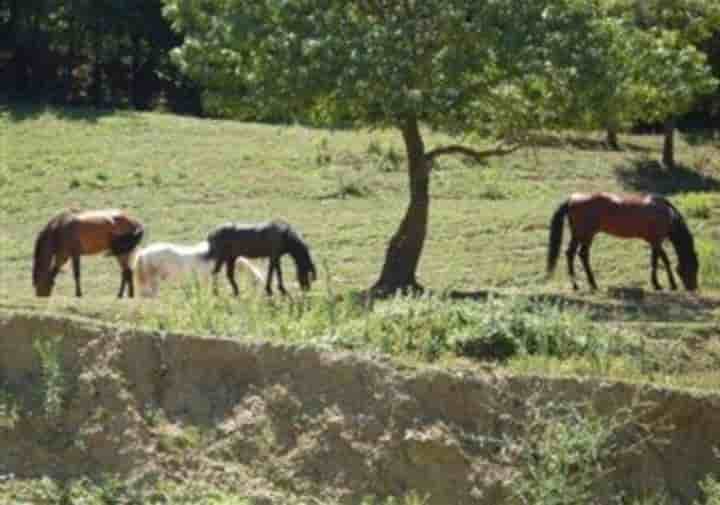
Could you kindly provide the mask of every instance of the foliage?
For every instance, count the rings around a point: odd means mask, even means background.
[[[65,373],[62,364],[61,352],[62,336],[51,338],[38,338],[34,340],[33,346],[39,357],[42,373],[42,398],[44,410],[47,417],[51,420],[58,419],[63,412],[65,401],[65,396],[67,392]]]
[[[536,394],[522,400],[517,399],[525,406],[523,419],[508,419],[516,430],[515,434],[500,442],[502,460],[517,468],[510,491],[514,499],[523,504],[572,505],[583,503],[597,503],[597,495],[600,486],[608,487],[615,464],[622,456],[642,449],[652,440],[641,423],[637,422],[639,414],[635,405],[620,409],[608,416],[598,414],[591,404],[580,404],[541,399],[541,395]],[[656,496],[643,503],[664,503],[659,491]],[[623,497],[622,490],[609,489],[619,502]]]
[[[576,67],[596,68],[595,42],[608,36],[591,1],[561,0],[498,2],[417,2],[411,3],[335,2],[320,6],[304,2],[255,2],[250,6],[233,2],[209,2],[201,4],[167,0],[165,12],[178,32],[185,34],[185,43],[172,54],[182,70],[207,86],[210,102],[230,115],[245,117],[262,112],[272,117],[280,110],[289,110],[299,118],[314,119],[326,123],[348,122],[376,126],[397,126],[400,118],[412,115],[432,127],[456,132],[477,131],[505,136],[532,125],[551,111],[538,96],[539,87],[557,82],[558,70],[565,73],[564,87],[591,80]],[[618,23],[616,36],[625,35]]]
[[[169,480],[161,480],[150,486],[142,486],[132,485],[112,474],[93,479],[86,477],[75,478],[67,481],[57,481],[47,477],[29,480],[11,480],[0,481],[0,499],[7,497],[17,504],[29,503],[47,505],[108,505],[113,504],[136,505],[161,505],[165,504],[182,505],[191,505],[199,503],[210,505],[251,505],[252,500],[244,496],[224,491],[209,483],[194,481],[176,483]]]
[[[45,477],[37,479],[0,479],[0,501],[7,499],[11,503],[21,505],[28,503],[35,505],[192,505],[253,505],[262,499],[224,490],[216,484],[195,479],[182,480],[161,479],[150,484],[141,482],[132,484],[115,475],[104,475],[97,478],[82,477],[61,481]],[[403,496],[380,498],[368,496],[362,500],[361,505],[428,505],[428,499],[412,491]],[[323,500],[314,497],[310,499],[289,495],[282,497],[282,503],[289,505],[304,505],[308,503],[333,505],[339,502],[329,499]]]
[[[453,336],[457,351],[461,355],[481,357],[492,356],[499,358],[508,358],[515,354],[538,355],[563,359],[575,355],[584,355],[596,362],[612,352],[619,352],[623,346],[621,337],[610,334],[605,330],[592,323],[587,313],[560,307],[551,303],[533,302],[523,299],[516,300],[491,300],[477,314],[474,326],[469,324]]]
[[[451,301],[440,297],[409,298],[400,296],[373,306],[354,301],[352,295],[340,300],[333,296],[268,304],[258,297],[245,297],[239,306],[230,300],[212,296],[208,289],[187,289],[181,306],[175,306],[162,317],[151,322],[153,326],[166,330],[219,335],[256,334],[285,341],[327,343],[351,349],[365,349],[432,362],[447,356],[456,356],[487,360],[503,360],[515,355],[539,355],[563,359],[572,356],[581,356],[600,367],[603,361],[624,351],[628,345],[622,335],[593,323],[587,312],[540,301],[534,302],[524,299],[491,299],[484,303]]]
[[[716,475],[708,474],[701,484],[701,487],[705,495],[705,500],[703,503],[706,505],[720,505],[720,482]],[[696,504],[700,503],[697,500],[695,503]]]
[[[169,62],[169,49],[180,42],[161,15],[161,0],[74,0],[70,2],[54,0],[0,2],[0,52],[9,54],[7,78],[0,85],[0,90],[18,96],[47,99],[57,102],[90,102],[98,106],[123,105],[145,108],[155,105],[160,93],[164,93],[163,99],[179,110],[188,110],[192,93],[187,82]]]
[[[559,68],[552,81],[538,84],[545,90],[543,108],[555,111],[554,120],[547,124],[551,127],[570,127],[592,129],[612,127],[616,129],[625,128],[638,122],[657,122],[687,112],[698,96],[712,92],[720,82],[713,77],[705,55],[678,32],[666,29],[662,26],[642,27],[632,18],[628,19],[626,11],[610,6],[594,21],[595,29],[589,36],[586,42],[594,47],[593,57],[566,69]],[[561,91],[570,89],[570,93]]]

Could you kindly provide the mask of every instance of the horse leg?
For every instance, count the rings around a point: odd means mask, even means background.
[[[273,293],[272,290],[271,282],[273,274],[276,268],[276,259],[271,257],[269,264],[268,272],[266,280],[266,284],[265,288],[267,296],[272,296]]]
[[[125,271],[126,270],[121,270],[121,282],[119,290],[117,296],[119,299],[123,298],[127,281],[127,277]]]
[[[128,298],[134,298],[134,285],[132,271],[129,265],[129,258],[126,254],[122,256],[116,256],[121,269],[121,283],[117,298],[123,298],[126,286],[128,291]]]
[[[658,259],[660,254],[657,245],[651,245],[651,282],[655,290],[662,290],[662,287],[658,281],[657,276],[657,269]]]
[[[232,287],[235,296],[239,296],[239,290],[234,276],[235,266],[235,258],[231,258],[226,261],[226,271],[227,277]]]
[[[212,279],[213,289],[213,293],[216,297],[218,294],[218,290],[217,275],[222,268],[223,262],[220,258],[215,263],[214,267],[211,273]]]
[[[125,266],[127,267],[123,270],[123,274],[126,278],[126,282],[128,287],[128,294],[129,298],[134,298],[134,281],[132,271],[129,266]]]
[[[576,282],[575,275],[574,264],[575,256],[579,243],[573,236],[572,236],[566,252],[567,266],[568,270],[568,274],[571,279],[572,284],[574,290],[579,290],[578,286]]]
[[[672,271],[671,265],[668,257],[661,245],[658,248],[658,253],[664,265],[667,272],[670,285],[672,290],[677,290],[677,285],[675,281],[674,275]]]
[[[61,269],[68,259],[68,256],[64,253],[56,254],[54,260],[54,265],[50,272],[50,279],[52,284],[54,284],[55,280]]]
[[[590,266],[590,247],[591,243],[589,242],[587,243],[583,243],[580,247],[579,255],[584,269],[590,285],[592,290],[597,290],[597,285],[595,281],[593,273]]]
[[[283,295],[287,295],[287,292],[284,286],[282,274],[281,266],[279,258],[278,257],[276,268],[278,283],[278,287],[280,291]]]
[[[72,257],[72,265],[75,284],[75,291],[76,297],[82,297],[81,286],[81,276],[80,259],[79,255],[75,254]]]

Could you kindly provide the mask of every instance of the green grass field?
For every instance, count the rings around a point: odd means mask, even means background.
[[[625,150],[616,154],[602,148],[602,134],[560,134],[540,138],[537,145],[482,165],[460,158],[442,158],[433,171],[430,228],[419,270],[419,280],[436,294],[453,292],[465,300],[396,300],[358,309],[347,296],[372,285],[381,267],[386,243],[398,225],[407,201],[404,151],[398,131],[327,130],[200,119],[155,113],[109,112],[17,106],[0,109],[0,306],[72,313],[154,328],[314,342],[335,346],[377,350],[413,360],[439,360],[451,366],[487,366],[486,352],[463,351],[462,339],[484,338],[500,327],[508,334],[519,320],[526,335],[562,334],[571,339],[575,330],[623,344],[582,345],[596,351],[519,353],[507,362],[492,365],[530,373],[588,373],[690,387],[718,388],[720,289],[720,246],[717,242],[720,219],[720,151],[717,143],[679,137],[677,158],[683,165],[671,173],[657,166],[662,139],[654,136],[623,136]],[[228,220],[254,222],[282,216],[300,229],[310,245],[321,277],[306,305],[248,295],[233,300],[222,278],[223,294],[218,300],[186,287],[164,287],[158,300],[115,300],[120,271],[110,257],[83,258],[83,299],[75,300],[69,264],[50,300],[34,299],[30,276],[34,235],[57,211],[70,206],[82,208],[122,207],[141,219],[148,229],[144,244],[159,241],[193,243],[202,240],[214,226]],[[701,263],[701,293],[653,292],[649,282],[649,249],[641,242],[598,237],[591,252],[600,292],[571,291],[563,257],[553,280],[544,280],[549,218],[557,205],[573,191],[658,191],[669,196],[684,212],[695,235]],[[622,297],[624,286],[644,289],[643,300]],[[448,139],[428,130],[425,141],[429,148]],[[285,259],[287,283],[296,291],[293,266]],[[557,320],[562,329],[545,327],[547,320]]]

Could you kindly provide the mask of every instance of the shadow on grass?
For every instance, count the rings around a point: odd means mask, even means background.
[[[55,106],[49,104],[26,102],[15,102],[0,105],[0,114],[4,114],[13,122],[19,122],[35,119],[43,115],[48,114],[59,119],[95,123],[102,118],[116,114],[115,109],[95,109],[87,107]]]
[[[503,299],[512,296],[526,299],[531,303],[547,304],[570,309],[587,311],[591,319],[597,322],[608,323],[642,322],[649,323],[716,323],[715,313],[720,307],[720,299],[682,292],[646,290],[642,288],[628,288],[611,286],[597,294],[580,291],[576,293],[538,293],[510,295],[501,291],[488,290],[468,291],[451,291],[445,295],[452,300],[466,300],[484,303],[490,298]]]
[[[615,166],[615,176],[625,189],[636,191],[669,195],[677,193],[692,191],[699,192],[720,190],[720,180],[712,176],[704,174],[684,165],[679,165],[671,169],[666,168],[656,161],[640,159],[631,161],[630,164]]]
[[[704,129],[700,130],[694,130],[682,133],[682,137],[690,146],[704,146],[708,145],[720,148],[720,130],[708,129]]]
[[[530,144],[536,147],[573,149],[585,151],[604,151],[602,152],[615,151],[607,143],[606,139],[602,139],[579,136],[563,136],[550,133],[534,134],[530,140]],[[634,143],[620,141],[621,151],[628,151],[645,153],[653,151],[650,147],[643,146]]]

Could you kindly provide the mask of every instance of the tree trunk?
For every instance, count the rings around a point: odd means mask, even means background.
[[[92,76],[93,74],[92,90],[93,100],[95,107],[99,108],[103,106],[104,102],[103,77],[102,64],[102,43],[103,41],[102,24],[99,20],[95,22],[93,37],[93,48],[94,58]]]
[[[386,251],[385,261],[379,279],[372,288],[373,293],[384,295],[402,291],[417,291],[422,290],[416,279],[416,272],[426,236],[429,210],[429,186],[430,164],[425,157],[425,150],[416,117],[406,119],[402,127],[402,132],[405,143],[408,160],[410,199],[405,215],[397,231],[391,239]]]
[[[8,22],[9,40],[13,47],[14,52],[12,62],[15,75],[15,80],[13,84],[13,92],[21,94],[25,94],[28,90],[30,86],[30,64],[31,60],[27,53],[26,43],[20,31],[24,28],[21,25],[21,13],[19,5],[19,0],[12,0],[9,5],[9,18]]]
[[[662,159],[663,165],[668,168],[675,168],[675,150],[674,146],[675,128],[675,122],[674,117],[665,121],[664,126],[664,141]]]
[[[73,97],[74,77],[74,65],[76,60],[77,48],[77,29],[76,18],[74,9],[74,5],[70,2],[68,6],[68,23],[67,36],[69,40],[68,50],[64,64],[63,77],[63,81],[62,85],[63,89],[62,103],[72,102]]]
[[[128,93],[129,95],[129,100],[133,108],[137,110],[140,109],[139,88],[139,79],[142,57],[142,50],[141,39],[138,34],[133,34],[132,41],[132,54],[130,80]]]
[[[621,149],[619,144],[618,135],[617,129],[613,127],[608,127],[606,131],[606,142],[609,149],[616,151],[620,151]]]

